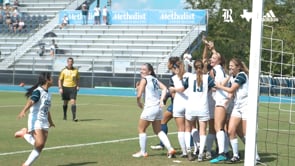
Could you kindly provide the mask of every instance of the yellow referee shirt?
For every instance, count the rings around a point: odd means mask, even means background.
[[[68,69],[67,67],[65,68],[61,71],[61,72],[59,76],[59,80],[62,80],[63,83],[62,84],[63,87],[76,87],[80,78],[80,76],[78,70],[76,68]]]

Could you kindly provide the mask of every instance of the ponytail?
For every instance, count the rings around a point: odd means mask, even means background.
[[[42,85],[46,84],[47,81],[50,80],[51,76],[51,73],[49,72],[43,72],[41,73],[40,74],[38,80],[38,82],[31,87],[27,89],[27,93],[26,91],[25,95],[28,99],[32,94],[32,93],[38,86],[42,86]]]

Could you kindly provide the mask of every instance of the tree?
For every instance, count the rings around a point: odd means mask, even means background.
[[[213,40],[215,44],[217,50],[228,60],[234,57],[241,58],[247,65],[249,62],[250,47],[251,25],[251,21],[248,22],[247,20],[242,18],[240,15],[243,14],[243,10],[245,9],[251,12],[252,8],[252,0],[237,0],[233,2],[232,0],[186,0],[186,8],[199,9],[207,9],[209,14],[208,29],[207,33],[209,40]],[[290,52],[295,52],[295,44],[293,41],[295,37],[295,19],[294,21],[295,5],[294,0],[290,0],[280,1],[265,1],[264,8],[264,13],[268,13],[270,9],[274,11],[279,20],[278,22],[268,22],[263,24],[270,26],[273,26],[274,32],[273,37],[283,39],[285,44],[284,50]],[[233,22],[225,22],[223,17],[224,11],[223,9],[232,9],[232,15]],[[202,48],[195,50],[192,54],[194,58],[199,57],[202,53]],[[264,42],[262,47],[270,48],[269,42]],[[281,46],[277,42],[272,48],[278,48]],[[269,32],[265,32],[264,35],[268,35]],[[273,58],[277,59],[280,57],[275,57]],[[283,71],[287,73],[291,71]],[[278,54],[273,56],[279,56]]]

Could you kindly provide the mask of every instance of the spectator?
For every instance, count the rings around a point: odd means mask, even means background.
[[[18,23],[18,31],[20,32],[25,28],[25,24],[23,20],[21,18],[20,21]]]
[[[10,27],[12,22],[10,13],[7,11],[5,15],[5,20],[6,24]]]
[[[0,24],[4,24],[4,19],[2,14],[0,14]]]
[[[19,6],[19,1],[17,0],[14,1],[14,6]]]
[[[18,29],[18,21],[19,23],[18,17],[16,13],[14,13],[11,19],[12,29],[16,34],[16,30]]]
[[[93,24],[99,25],[100,23],[100,7],[97,5],[94,9],[94,17],[95,23]]]
[[[108,11],[105,5],[102,12],[103,18],[103,24],[106,25],[107,23],[107,19]]]
[[[62,22],[61,26],[60,24],[60,29],[61,29],[68,25],[69,21],[68,17],[66,16],[68,15],[64,15]]]
[[[88,24],[88,7],[86,3],[85,2],[82,6],[82,12],[83,22],[84,26],[86,24]]]
[[[52,41],[52,44],[50,48],[50,55],[53,57],[56,53],[58,47],[57,44],[56,45],[54,38]]]

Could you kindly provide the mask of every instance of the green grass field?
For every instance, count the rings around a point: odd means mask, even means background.
[[[59,95],[54,94],[52,104],[51,113],[56,126],[50,129],[46,148],[34,164],[38,166],[123,166],[135,166],[139,165],[168,166],[194,165],[196,164],[206,166],[211,164],[207,161],[199,163],[197,161],[191,162],[181,158],[169,159],[166,156],[166,150],[154,151],[148,147],[158,143],[157,137],[154,137],[151,127],[147,130],[149,136],[147,146],[149,158],[132,158],[131,155],[139,150],[137,128],[137,124],[141,111],[135,104],[135,98],[129,97],[116,97],[96,96],[78,95],[78,100],[77,107],[79,122],[70,121],[72,112],[68,111],[68,121],[62,120],[62,102]],[[27,158],[32,148],[25,140],[13,138],[14,132],[27,125],[27,117],[20,120],[15,119],[17,115],[24,105],[26,101],[23,93],[5,92],[0,92],[0,110],[1,114],[0,119],[0,165],[7,166],[14,166],[21,165]],[[282,137],[281,142],[283,145],[287,141],[290,143],[295,143],[294,134],[295,129],[288,125],[280,126],[283,132],[269,132],[266,128],[277,129],[278,121],[271,122],[264,119],[265,117],[275,119],[279,116],[275,113],[275,108],[269,110],[274,113],[267,113],[266,111],[269,106],[265,105],[264,110],[260,110],[260,116],[258,140],[258,149],[263,162],[269,165],[293,165],[294,161],[294,154],[295,150],[294,145],[290,148],[286,146],[278,147],[277,143],[270,144],[266,142],[276,141],[276,137]],[[169,124],[169,137],[174,147],[179,151],[174,119]],[[291,155],[289,160],[285,157],[280,158],[277,154],[277,152]],[[240,144],[241,153],[243,154],[244,145]],[[244,165],[242,162],[234,165]],[[287,121],[288,117],[281,116]],[[228,165],[226,164],[217,164],[220,165]],[[283,135],[286,133],[290,135]]]

